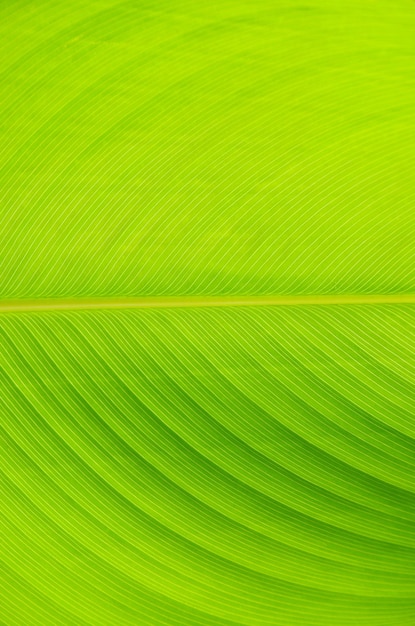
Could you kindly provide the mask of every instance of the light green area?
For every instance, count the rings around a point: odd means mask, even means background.
[[[333,0],[289,1],[143,2],[47,2],[4,2],[0,14],[2,34],[0,187],[2,191],[0,247],[0,298],[211,294],[376,293],[415,292],[415,151],[414,5],[412,1]]]
[[[16,626],[413,626],[415,620],[415,4],[410,0],[224,0],[220,1],[7,0],[0,5],[0,624]]]

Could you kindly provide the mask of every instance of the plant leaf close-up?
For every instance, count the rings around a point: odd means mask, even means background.
[[[415,3],[411,0],[124,0],[1,0],[0,13],[0,625],[13,626],[415,626]]]

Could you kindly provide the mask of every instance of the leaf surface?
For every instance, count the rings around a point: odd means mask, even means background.
[[[415,618],[415,356],[414,4],[406,0],[328,2],[224,0],[199,3],[188,0],[63,2],[13,0],[0,6],[1,55],[0,182],[0,568],[0,622],[9,625],[320,626],[412,626]]]

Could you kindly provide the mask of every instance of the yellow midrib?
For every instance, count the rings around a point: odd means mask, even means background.
[[[43,299],[0,300],[0,313],[13,312],[29,312],[55,310],[65,310],[147,308],[185,308],[200,307],[285,306],[308,305],[353,305],[376,304],[415,304],[415,294],[400,294],[378,295],[365,294],[367,295],[300,295],[234,296],[189,296],[177,297],[163,296],[101,298]]]

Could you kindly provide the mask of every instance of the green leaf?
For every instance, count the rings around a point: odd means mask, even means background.
[[[413,626],[415,611],[415,359],[414,4],[408,0],[300,1],[296,0],[148,1],[13,0],[0,6],[1,55],[0,74],[0,519],[0,622],[8,625],[279,626]]]

